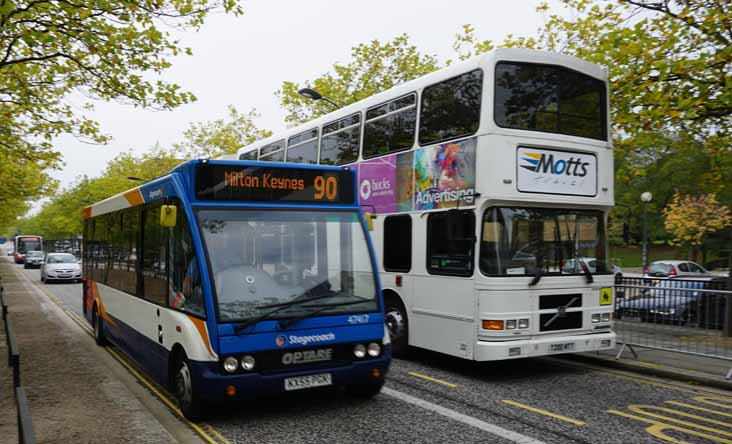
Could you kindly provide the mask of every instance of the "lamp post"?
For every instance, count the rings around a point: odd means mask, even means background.
[[[338,103],[324,96],[317,91],[313,89],[305,87],[307,88],[302,88],[298,90],[298,94],[309,99],[317,101],[318,100],[322,100],[328,103],[336,108],[336,109],[342,107]]]
[[[647,217],[647,212],[648,204],[652,199],[652,193],[648,192],[643,192],[640,197],[643,204],[643,234],[642,257],[643,272],[645,275],[648,271],[648,240]]]

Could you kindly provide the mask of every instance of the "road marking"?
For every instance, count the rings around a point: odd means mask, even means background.
[[[645,431],[655,437],[674,444],[688,444],[688,441],[683,441],[665,434],[663,430],[671,430],[685,434],[699,437],[721,444],[732,444],[731,440],[726,439],[695,430],[686,428],[639,416],[615,410],[607,410],[608,413],[632,419],[651,424]]]
[[[111,355],[141,382],[158,398],[166,405],[183,421],[206,441],[211,444],[232,444],[211,426],[205,422],[199,425],[188,420],[171,400],[156,388],[151,381],[135,369],[119,354],[110,347],[103,348]],[[68,316],[88,334],[93,337],[93,330],[75,313],[66,308],[63,302],[48,290],[35,284],[30,278],[23,273],[20,274],[34,287],[42,292]],[[204,431],[203,427],[207,428],[215,435],[221,439],[221,441],[217,441]]]
[[[676,401],[666,401],[664,403],[678,406],[697,410],[708,413],[732,418],[732,413],[721,412],[716,410],[710,409],[703,407],[685,403]]]
[[[453,388],[458,387],[458,385],[442,380],[422,374],[415,372],[408,372],[409,375],[429,381],[444,385],[448,387]]]
[[[515,401],[503,399],[502,402],[510,405],[553,418],[573,424],[578,426],[582,426],[586,424],[586,422],[574,419],[542,409],[526,405]]]
[[[384,387],[382,393],[407,403],[414,405],[441,415],[453,420],[463,423],[518,444],[547,444],[541,441],[481,420],[472,416],[466,415],[450,409],[390,388]]]

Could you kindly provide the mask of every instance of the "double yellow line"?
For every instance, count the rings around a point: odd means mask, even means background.
[[[205,423],[196,424],[188,420],[182,413],[174,402],[167,395],[157,388],[155,384],[145,375],[136,369],[119,353],[110,347],[103,348],[131,373],[185,423],[207,442],[210,444],[231,444],[231,442],[209,424]],[[63,302],[45,288],[36,286],[31,280],[31,284],[41,289],[41,291],[89,335],[94,338],[93,331],[86,321],[81,319],[78,315],[65,308]],[[23,276],[29,280],[27,276]]]

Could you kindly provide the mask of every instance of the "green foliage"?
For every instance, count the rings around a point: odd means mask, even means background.
[[[219,119],[208,122],[193,123],[183,132],[184,140],[174,145],[179,157],[190,158],[214,158],[226,154],[234,154],[240,148],[263,138],[269,137],[272,133],[268,130],[259,129],[254,121],[259,116],[254,109],[245,114],[240,113],[232,104],[228,108],[229,114],[229,120]]]
[[[280,89],[275,93],[286,112],[286,121],[298,123],[304,122],[333,111],[333,107],[324,101],[315,101],[300,96],[297,92],[302,86],[313,88],[328,98],[343,106],[353,103],[402,83],[422,76],[439,68],[436,57],[419,51],[417,47],[411,44],[407,35],[403,34],[386,43],[375,40],[352,48],[351,61],[346,64],[334,64],[332,70],[313,80],[300,84],[288,81],[283,83]]]
[[[25,200],[38,198],[54,188],[54,182],[48,178],[49,169],[59,168],[60,157],[53,151],[51,141],[60,134],[70,134],[94,143],[105,143],[109,137],[102,133],[98,124],[84,114],[95,100],[114,100],[140,107],[170,109],[194,100],[194,95],[160,79],[173,57],[191,53],[190,49],[182,47],[172,34],[171,30],[197,30],[209,14],[217,10],[238,14],[242,11],[235,0],[103,0],[82,2],[56,1],[18,1],[0,1],[0,145],[2,149],[4,165],[29,165],[12,174],[11,181],[0,172],[0,207],[4,208],[0,221],[0,229],[26,209]],[[74,93],[75,101],[85,97],[89,102],[72,104],[67,98]],[[25,183],[25,187],[18,187],[17,182]]]
[[[672,201],[663,209],[665,229],[672,235],[671,245],[692,245],[692,260],[696,260],[698,249],[710,234],[720,231],[732,224],[732,217],[729,208],[719,204],[714,193],[705,194],[700,196],[682,195],[678,192],[674,194]]]

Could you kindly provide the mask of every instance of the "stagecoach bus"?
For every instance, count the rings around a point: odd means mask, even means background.
[[[385,317],[395,354],[411,345],[473,360],[486,361],[614,348],[616,335],[612,330],[613,277],[606,248],[607,216],[613,205],[613,149],[609,132],[607,69],[570,56],[524,49],[498,49],[400,85],[239,150],[240,159],[278,160],[287,162],[352,166],[358,173],[360,204],[374,216],[374,239],[386,307]]]
[[[218,160],[194,160],[185,162],[166,175],[84,209],[84,278],[83,309],[100,346],[108,340],[132,357],[158,381],[170,387],[184,415],[193,420],[201,419],[204,404],[227,399],[248,399],[261,395],[339,385],[355,396],[372,396],[380,392],[390,361],[389,336],[385,330],[380,287],[368,231],[358,203],[354,170],[348,167],[293,165],[279,163]]]
[[[25,258],[28,252],[33,251],[43,251],[43,239],[41,236],[31,235],[19,235],[15,236],[14,245],[15,250],[14,257],[15,264],[22,264],[25,262]]]

